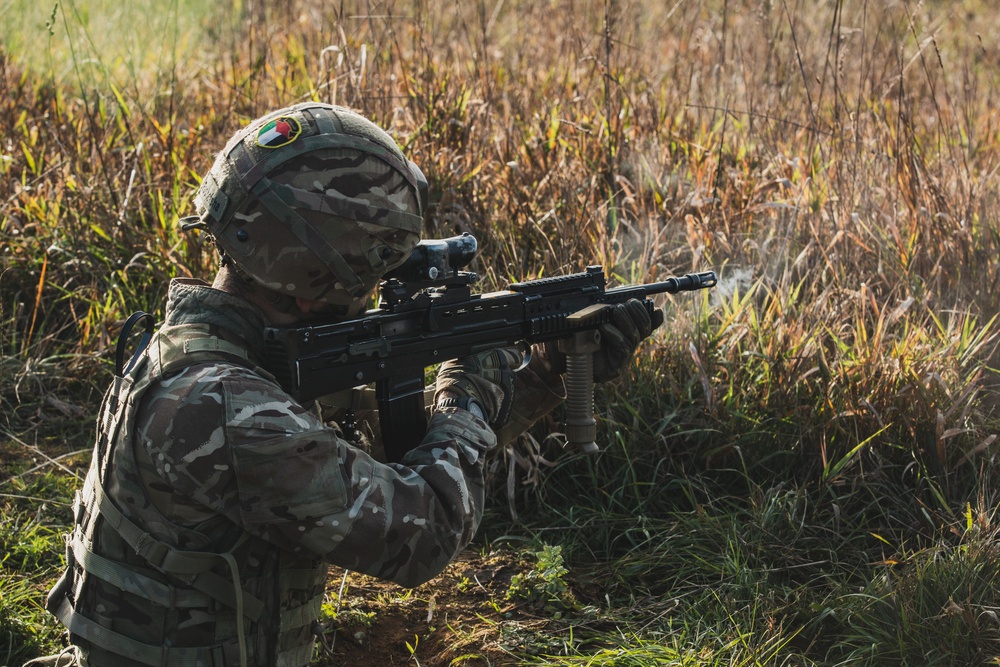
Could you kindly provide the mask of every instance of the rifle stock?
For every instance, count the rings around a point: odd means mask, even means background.
[[[567,440],[585,451],[596,451],[592,385],[592,352],[599,347],[598,327],[610,320],[610,306],[636,298],[643,300],[651,315],[655,307],[650,295],[708,288],[716,284],[715,272],[689,274],[656,283],[607,289],[603,267],[591,265],[585,272],[511,284],[507,290],[486,294],[473,294],[470,285],[477,281],[474,274],[445,267],[432,282],[423,278],[415,288],[395,276],[383,283],[381,307],[352,320],[265,330],[267,368],[284,388],[299,401],[309,401],[348,388],[375,383],[384,444],[389,460],[396,461],[421,441],[426,430],[423,392],[425,368],[445,361],[504,346],[560,340],[567,357]],[[462,261],[468,261],[468,235],[447,241],[462,240]]]

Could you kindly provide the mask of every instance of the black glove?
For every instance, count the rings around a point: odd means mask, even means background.
[[[469,398],[474,399],[483,407],[486,420],[494,430],[499,429],[509,420],[513,398],[514,372],[523,362],[523,355],[515,348],[499,348],[494,350],[446,362],[441,365],[436,379],[435,404],[448,397]]]
[[[613,306],[611,322],[600,325],[598,329],[601,335],[600,349],[593,354],[594,382],[605,382],[617,378],[635,352],[639,344],[664,322],[663,311],[655,308],[651,317],[644,302],[638,299],[631,299]],[[558,350],[558,341],[545,342],[544,355],[552,366],[553,370],[561,374],[566,370],[566,355]]]

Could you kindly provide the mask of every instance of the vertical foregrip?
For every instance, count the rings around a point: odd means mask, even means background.
[[[558,341],[560,349],[566,354],[566,372],[564,377],[567,395],[565,431],[568,445],[588,454],[596,453],[599,449],[596,443],[596,421],[594,415],[593,382],[593,353],[600,348],[600,334],[597,330],[579,331],[571,338]]]

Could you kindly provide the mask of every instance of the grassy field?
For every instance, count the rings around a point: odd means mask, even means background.
[[[309,99],[349,105],[389,129],[429,177],[434,205],[426,236],[472,230],[480,240],[484,289],[603,263],[618,284],[648,281],[689,270],[717,270],[717,289],[664,301],[668,323],[643,346],[626,378],[597,390],[602,453],[588,460],[561,450],[558,415],[491,460],[489,512],[474,546],[440,579],[413,592],[334,572],[324,620],[327,644],[315,664],[514,665],[1000,665],[1000,480],[997,476],[1000,213],[1000,14],[986,0],[476,0],[469,2],[402,0],[197,3],[15,2],[0,3],[0,257],[0,665],[12,666],[59,647],[59,629],[43,609],[45,592],[59,573],[71,497],[88,462],[93,417],[110,376],[110,353],[123,319],[135,309],[160,314],[169,278],[213,274],[211,245],[177,228],[214,153],[242,123],[273,108]]]

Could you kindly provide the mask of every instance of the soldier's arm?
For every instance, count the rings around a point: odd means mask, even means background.
[[[415,587],[439,573],[472,538],[482,515],[483,496],[482,463],[486,451],[496,443],[492,431],[465,411],[454,410],[433,416],[423,445],[408,453],[402,465],[385,465],[340,439],[314,416],[291,403],[265,410],[244,404],[227,426],[239,491],[241,521],[250,530],[274,542],[317,555],[336,565]]]
[[[171,402],[162,396],[151,404],[151,418],[142,431],[159,476],[169,481],[178,497],[170,501],[171,510],[182,514],[191,526],[223,516],[253,533],[298,553],[310,553],[336,565],[388,579],[409,586],[417,585],[437,575],[473,537],[482,514],[483,495],[482,465],[485,452],[496,444],[492,430],[464,410],[445,411],[434,416],[422,445],[408,453],[401,465],[384,465],[342,440],[313,413],[296,404],[276,386],[243,369],[203,371],[195,380],[176,382]],[[168,445],[154,443],[163,432],[169,432]]]

